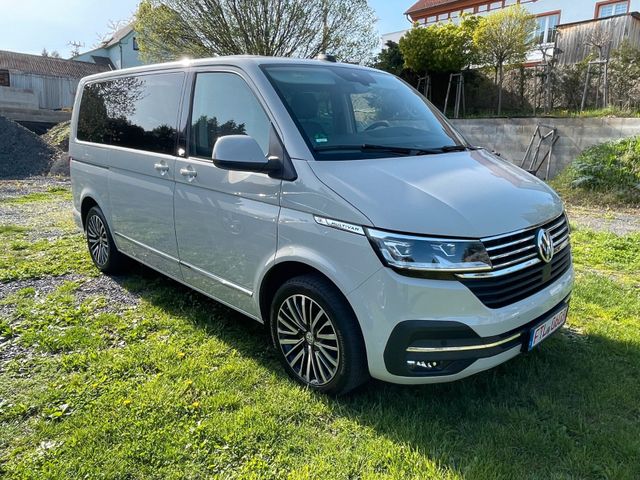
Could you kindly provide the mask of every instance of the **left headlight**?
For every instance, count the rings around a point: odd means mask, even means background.
[[[481,241],[475,240],[444,239],[406,235],[365,228],[366,233],[381,259],[386,265],[395,269],[406,270],[418,272],[437,272],[448,273],[489,271],[492,267],[487,251]]]

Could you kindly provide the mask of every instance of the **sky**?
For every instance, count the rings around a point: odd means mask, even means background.
[[[25,53],[40,54],[45,47],[48,51],[58,51],[63,58],[69,58],[71,47],[67,44],[72,41],[84,43],[83,52],[92,49],[109,30],[109,21],[121,21],[130,18],[136,9],[139,0],[0,0],[0,50],[6,50]],[[411,0],[369,0],[369,4],[375,9],[379,20],[377,26],[380,34],[406,29],[410,26],[402,13],[414,2]]]

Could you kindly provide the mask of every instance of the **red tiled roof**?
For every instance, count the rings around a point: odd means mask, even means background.
[[[431,8],[458,2],[460,0],[419,0],[404,13],[407,14],[415,13],[419,11]]]

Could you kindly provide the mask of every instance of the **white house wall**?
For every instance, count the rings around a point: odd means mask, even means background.
[[[136,33],[132,31],[124,37],[116,44],[106,48],[100,48],[86,52],[77,56],[73,57],[73,60],[84,61],[94,63],[93,56],[97,56],[108,57],[117,69],[134,67],[144,65],[139,56],[139,51],[133,49],[134,45],[133,39]]]
[[[538,15],[550,12],[560,11],[560,24],[571,23],[581,21],[594,19],[596,10],[596,5],[602,0],[523,0],[522,4],[531,14]],[[383,45],[390,40],[397,43],[408,30],[397,31],[382,35],[382,43]],[[630,0],[630,12],[640,11],[640,0]],[[483,16],[496,11],[477,13],[476,15]],[[408,28],[411,28],[409,19],[407,22]]]

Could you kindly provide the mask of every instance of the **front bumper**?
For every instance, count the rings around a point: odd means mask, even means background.
[[[469,367],[478,360],[491,358],[509,351],[517,347],[522,351],[527,351],[531,333],[534,327],[551,316],[568,307],[568,297],[550,311],[517,328],[495,336],[482,338],[467,325],[454,322],[443,322],[424,320],[401,322],[393,329],[384,352],[384,359],[387,370],[394,375],[407,376],[440,377],[457,374]]]
[[[367,353],[370,373],[375,378],[395,383],[412,384],[435,383],[456,380],[493,367],[518,355],[527,341],[530,327],[563,306],[571,293],[574,275],[572,266],[559,279],[542,290],[520,301],[499,309],[489,309],[466,287],[457,281],[414,278],[402,276],[386,268],[380,270],[348,296],[362,327]],[[406,351],[412,347],[472,346],[483,344],[490,348],[435,352]],[[407,361],[437,364],[428,375],[411,368]]]

